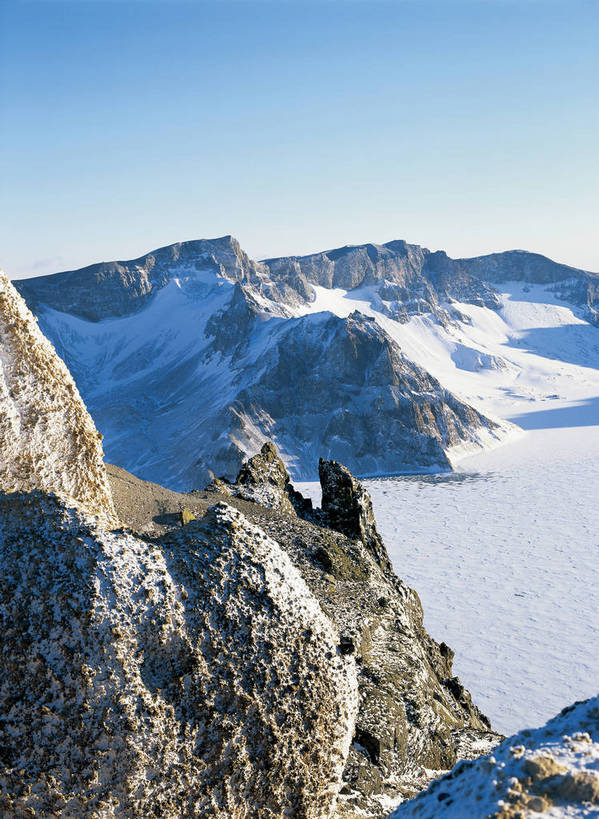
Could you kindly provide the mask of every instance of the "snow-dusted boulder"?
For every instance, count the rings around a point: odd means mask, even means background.
[[[125,533],[101,531],[53,496],[35,493],[0,495],[0,618],[3,658],[0,674],[0,814],[4,816],[199,817],[245,818],[326,817],[332,815],[354,729],[357,701],[356,662],[339,651],[339,636],[283,549],[231,507],[219,503],[204,516],[152,545]]]
[[[37,321],[4,273],[0,270],[0,490],[7,492],[37,489],[53,492],[89,514],[100,515],[104,521],[116,522],[112,500],[103,462],[101,439],[67,368],[38,327]]]
[[[547,815],[553,819],[599,815],[599,696],[568,707],[541,728],[522,731],[507,739],[488,756],[472,761],[461,762],[447,775],[437,780],[422,794],[397,808],[389,819],[462,819],[466,817],[488,817],[492,819],[518,819]]]
[[[285,466],[272,442],[266,441],[258,453],[243,463],[234,483],[221,479],[214,479],[206,489],[210,492],[215,492],[253,502],[265,507],[276,509],[283,513],[297,513],[301,515],[310,514],[312,510],[312,500],[303,497],[293,486]]]

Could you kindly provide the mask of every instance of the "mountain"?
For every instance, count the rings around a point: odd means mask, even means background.
[[[107,457],[144,478],[178,489],[198,488],[217,475],[233,479],[244,459],[268,440],[274,439],[294,479],[314,477],[314,465],[320,455],[341,460],[360,475],[451,469],[452,460],[461,453],[500,442],[510,428],[448,391],[444,382],[428,372],[426,350],[416,363],[395,334],[412,315],[429,316],[441,327],[455,328],[465,317],[450,300],[458,298],[493,311],[501,303],[494,289],[447,258],[402,242],[343,249],[300,259],[252,262],[230,236],[218,240],[189,242],[164,248],[132,262],[116,262],[15,283],[39,318],[42,328],[69,367],[104,439]],[[338,299],[343,284],[357,299],[354,310],[341,315],[321,295],[325,292]]]
[[[0,813],[4,816],[150,816],[279,817],[293,814],[315,819],[333,813],[358,711],[355,660],[338,650],[339,634],[283,548],[228,504],[215,502],[199,521],[172,530],[160,541],[145,541],[119,528],[96,430],[65,367],[40,332],[33,317],[6,277],[0,279],[0,360],[2,364],[0,447],[0,616],[3,660],[0,672]]]
[[[468,816],[500,819],[545,816],[555,819],[596,816],[599,809],[599,697],[572,704],[541,728],[524,730],[506,740],[494,750],[492,755],[460,763],[447,775],[435,781],[429,789],[414,799],[403,804],[391,815],[390,819],[458,819]]]
[[[394,319],[405,322],[412,314],[431,313],[442,321],[447,315],[443,307],[453,300],[498,310],[502,304],[494,285],[511,282],[548,285],[564,299],[584,309],[586,320],[599,325],[599,275],[558,263],[538,254],[517,250],[466,259],[452,259],[442,251],[431,252],[427,249],[401,241],[393,241],[383,245],[369,244],[345,247],[306,256],[270,259],[265,262],[273,279],[287,283],[291,288],[299,280],[298,295],[302,295],[310,284],[330,289],[354,290],[371,287],[372,306]]]

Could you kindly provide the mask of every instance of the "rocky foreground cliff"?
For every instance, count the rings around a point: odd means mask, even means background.
[[[0,273],[0,486],[6,491],[52,490],[68,501],[72,501],[88,513],[102,516],[107,523],[116,521],[104,467],[101,438],[82,400],[69,371],[42,333],[24,301],[1,270]]]
[[[466,817],[486,817],[490,819],[531,819],[541,816],[563,819],[570,817],[596,817],[599,813],[599,696],[566,707],[563,711],[540,728],[522,731],[507,739],[488,756],[469,762],[461,762],[447,775],[437,780],[417,798],[400,806],[389,819],[462,819]]]
[[[120,469],[108,467],[115,500],[122,518],[148,538],[153,531],[157,543],[167,543],[173,531],[185,532],[193,522],[180,529],[182,519],[201,518],[219,498],[237,509],[249,523],[257,526],[286,552],[338,634],[338,652],[356,664],[359,696],[359,705],[341,785],[338,817],[384,817],[393,804],[423,787],[436,771],[451,768],[457,759],[479,755],[501,739],[492,732],[487,718],[475,707],[467,690],[452,672],[453,651],[444,644],[438,645],[423,629],[421,604],[416,593],[395,576],[376,526],[368,494],[343,465],[321,460],[319,469],[323,494],[322,508],[316,509],[292,488],[285,468],[272,444],[267,444],[241,470],[236,482],[216,481],[206,491],[178,495],[134,478]]]
[[[1,346],[4,383],[2,411],[9,416],[15,406],[36,432],[38,415],[63,434],[74,451],[54,449],[39,436],[0,426],[3,470],[0,476],[0,618],[3,662],[0,671],[0,810],[4,816],[123,816],[308,817],[384,815],[390,803],[422,786],[430,776],[427,769],[451,767],[458,755],[475,753],[496,738],[451,671],[451,652],[425,635],[418,597],[394,576],[374,522],[369,497],[343,466],[322,461],[323,510],[314,510],[293,488],[273,446],[269,444],[241,470],[237,483],[217,482],[207,492],[187,496],[186,524],[163,508],[158,524],[147,514],[166,492],[113,470],[110,490],[95,430],[64,368],[9,282],[4,282]],[[95,469],[88,486],[99,487],[92,503],[88,491],[73,492],[70,483],[93,454]],[[27,484],[14,485],[24,451],[33,461]],[[58,391],[61,401],[46,408],[46,396]],[[129,528],[112,528],[115,512]],[[32,341],[26,356],[21,347],[23,337]]]

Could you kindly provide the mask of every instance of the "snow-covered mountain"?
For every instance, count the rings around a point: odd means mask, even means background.
[[[216,474],[234,478],[242,461],[266,441],[274,439],[294,479],[311,479],[318,456],[340,459],[359,475],[450,469],[455,458],[474,449],[499,443],[512,428],[499,420],[514,413],[505,398],[533,391],[559,395],[565,386],[560,382],[547,391],[547,378],[555,379],[556,336],[565,325],[568,351],[580,341],[584,361],[576,360],[576,367],[593,366],[597,293],[598,276],[519,251],[460,261],[404,242],[343,248],[307,256],[252,262],[232,237],[175,244],[130,262],[114,262],[15,283],[70,369],[99,429],[104,433],[107,458],[141,476],[182,490],[202,486]],[[539,313],[544,315],[546,332],[539,332]],[[580,386],[580,377],[564,385],[569,389]]]

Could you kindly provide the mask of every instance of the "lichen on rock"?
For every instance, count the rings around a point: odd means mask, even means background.
[[[5,816],[197,817],[282,819],[285,815],[318,819],[332,814],[354,728],[357,700],[355,661],[338,650],[338,634],[284,551],[233,508],[217,503],[201,521],[193,521],[153,545],[123,532],[106,532],[43,492],[0,495],[0,620],[3,636],[3,662],[0,677],[0,813]]]

